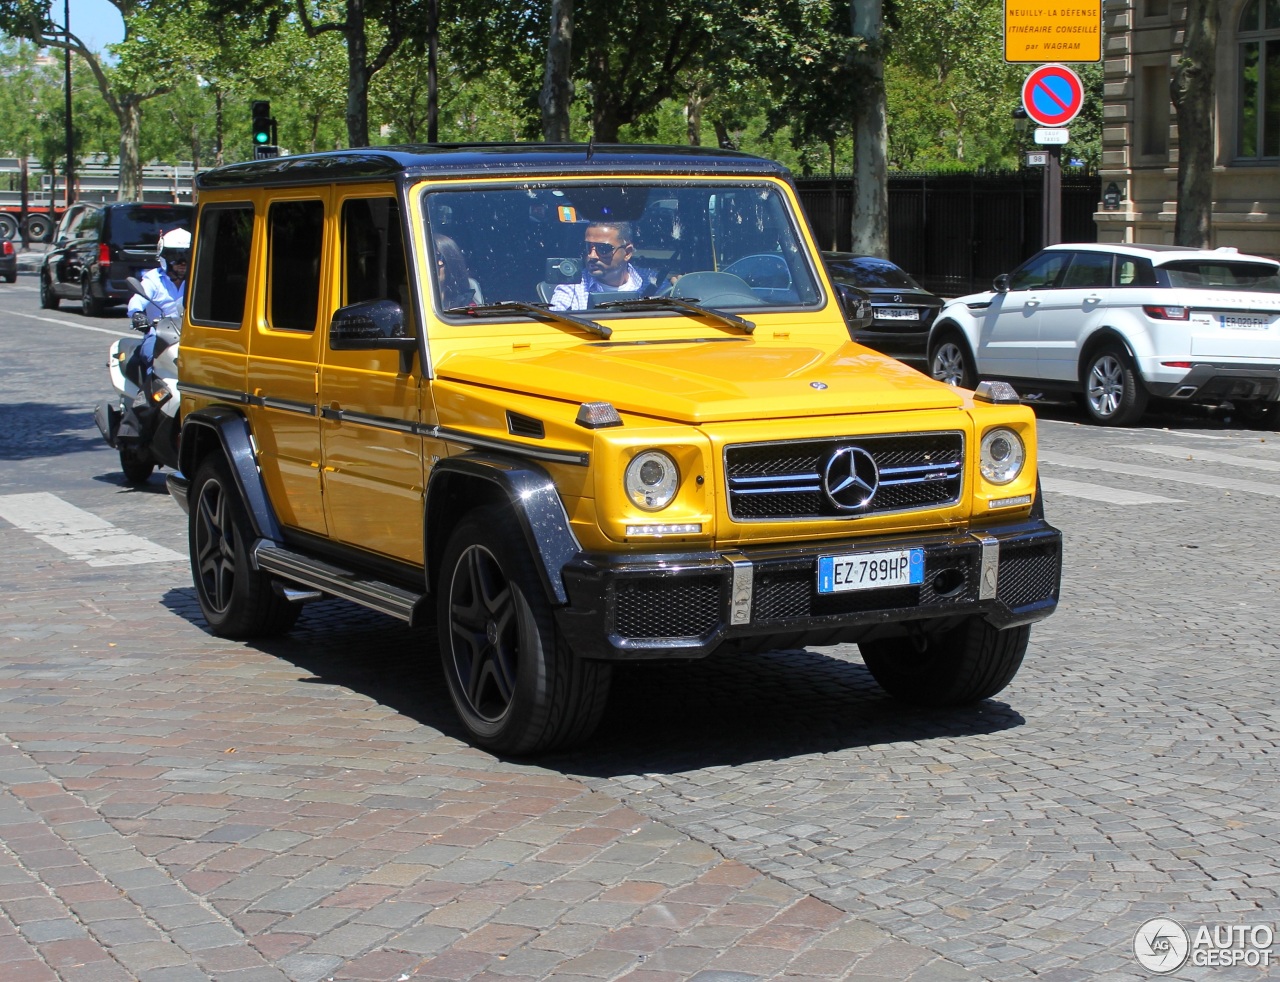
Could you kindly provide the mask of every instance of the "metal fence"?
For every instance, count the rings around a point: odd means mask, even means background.
[[[960,175],[900,174],[889,177],[890,259],[917,279],[924,287],[947,297],[988,288],[993,277],[1012,268],[1041,248],[1042,174],[1037,169],[1011,173]],[[850,247],[853,188],[851,175],[837,175],[834,182],[828,178],[798,178],[800,197],[821,248],[845,251]],[[1062,230],[1064,242],[1094,242],[1097,236],[1093,215],[1102,194],[1100,177],[1064,173],[1062,179]]]

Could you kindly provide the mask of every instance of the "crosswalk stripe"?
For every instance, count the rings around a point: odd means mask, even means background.
[[[1060,478],[1052,476],[1042,475],[1041,483],[1044,490],[1051,494],[1063,494],[1112,504],[1123,505],[1178,503],[1181,499],[1171,498]]]
[[[76,507],[49,493],[0,495],[0,518],[74,558],[93,566],[117,566],[159,562],[186,561],[187,556],[120,529],[91,513]]]
[[[1162,445],[1135,445],[1128,448],[1154,454],[1163,455],[1177,458],[1227,464],[1237,467],[1242,467],[1273,472],[1280,472],[1280,460],[1266,460],[1198,448],[1190,448]]]
[[[1039,456],[1040,462],[1066,467],[1148,478],[1160,481],[1188,484],[1228,491],[1236,491],[1280,498],[1280,484],[1273,484],[1192,473],[1166,468],[1147,467],[1080,456],[1042,451]]]

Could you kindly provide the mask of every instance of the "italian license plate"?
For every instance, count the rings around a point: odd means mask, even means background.
[[[914,321],[918,319],[917,310],[910,308],[880,308],[874,311],[874,316],[880,319],[887,320],[891,320]]]
[[[924,549],[917,548],[905,550],[873,552],[840,556],[822,556],[818,562],[818,592],[822,594],[913,585],[923,583]]]

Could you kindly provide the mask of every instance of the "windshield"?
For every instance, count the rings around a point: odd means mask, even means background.
[[[634,181],[590,184],[571,183],[501,188],[474,188],[426,192],[425,204],[436,271],[436,303],[441,310],[465,317],[464,308],[501,316],[503,303],[543,304],[554,311],[594,310],[602,305],[655,297],[671,297],[716,308],[749,308],[814,305],[821,299],[808,254],[782,192],[766,184],[678,184]],[[638,308],[659,314],[678,305],[648,304]],[[600,315],[616,316],[622,307],[601,309]]]
[[[1268,263],[1246,262],[1227,262],[1211,260],[1190,260],[1166,263],[1160,267],[1167,275],[1170,287],[1186,287],[1202,289],[1228,289],[1261,292],[1280,292],[1280,267]]]

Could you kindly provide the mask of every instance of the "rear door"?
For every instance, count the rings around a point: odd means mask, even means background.
[[[1038,377],[1050,380],[1075,381],[1079,375],[1078,363],[1082,339],[1087,335],[1098,318],[1099,311],[1109,309],[1117,300],[1118,292],[1113,288],[1115,256],[1109,252],[1082,250],[1073,253],[1056,289],[1043,291],[1039,314]]]

